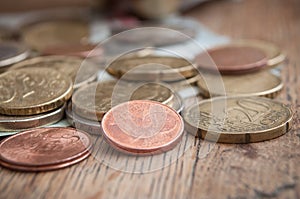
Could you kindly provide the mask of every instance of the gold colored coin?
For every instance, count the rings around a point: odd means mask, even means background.
[[[196,75],[194,76],[183,80],[177,81],[167,82],[167,84],[168,84],[177,91],[190,86],[195,86],[200,79],[201,81],[201,77],[200,75]]]
[[[95,80],[96,80],[98,71],[99,71],[99,67],[94,63],[90,61],[82,59],[82,58],[67,56],[44,56],[40,57],[37,57],[23,61],[12,66],[11,69],[24,68],[30,67],[45,68],[52,68],[58,70],[58,71],[67,75],[73,80],[74,85],[74,89],[76,89],[83,85],[91,82]]]
[[[188,77],[196,76],[197,71],[191,63],[186,60],[182,58],[172,57],[148,56],[144,56],[142,57],[138,56],[134,57],[132,56],[129,58],[125,58],[117,60],[113,62],[106,68],[107,72],[116,77],[121,78],[127,80],[151,81],[156,80],[167,81],[171,81],[182,80]]]
[[[131,100],[141,100],[141,99],[157,101],[166,104],[170,102],[174,97],[171,90],[161,85],[152,83],[140,86],[140,87],[126,82],[118,83],[114,81],[108,81],[106,82],[94,83],[80,89],[74,93],[72,100],[73,107],[75,113],[84,118],[92,120],[97,120],[101,121],[102,118],[105,113],[110,110],[112,106]]]
[[[266,53],[268,60],[267,64],[269,67],[273,67],[277,66],[282,63],[286,59],[286,55],[282,53],[280,49],[276,45],[265,41],[259,40],[255,40],[249,39],[251,40],[245,39],[247,40],[239,40],[234,42],[234,44],[239,45],[243,45],[250,46],[258,48],[262,50]]]
[[[290,108],[283,104],[267,98],[255,97],[234,97],[228,98],[224,97],[212,98],[214,99],[205,100],[188,108],[183,115],[188,132],[193,133],[198,133],[201,138],[213,141],[228,143],[246,143],[264,141],[278,137],[291,130],[292,112]]]
[[[262,72],[239,75],[226,75],[220,76],[212,74],[205,74],[205,81],[202,77],[197,83],[200,89],[202,90],[205,97],[226,95],[229,96],[261,96],[266,97],[273,98],[280,92],[283,87],[283,83],[280,77],[273,74],[269,71],[260,71]],[[213,85],[214,90],[209,90],[206,82],[212,83],[216,83],[220,82],[219,78],[222,78],[224,85]],[[223,92],[225,87],[225,93]]]
[[[53,69],[39,68],[34,67],[28,68],[13,70],[8,71],[0,75],[0,114],[9,115],[30,115],[42,113],[55,109],[61,106],[71,97],[72,93],[72,82],[69,77],[65,76]]]
[[[23,38],[25,43],[32,48],[36,50],[41,51],[49,47],[68,46],[82,43],[86,43],[89,36],[89,29],[88,24],[82,21],[63,20],[59,21],[47,21],[38,23],[25,27],[22,31]]]

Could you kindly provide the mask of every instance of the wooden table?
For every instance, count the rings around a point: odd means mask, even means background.
[[[183,147],[187,151],[181,156],[172,160],[162,156],[162,164],[167,165],[170,160],[172,164],[156,171],[142,174],[135,174],[118,171],[107,166],[92,156],[78,165],[57,171],[41,173],[30,173],[14,172],[0,167],[0,198],[6,199],[13,198],[105,198],[203,198],[300,198],[300,71],[300,1],[294,0],[257,0],[237,1],[215,1],[204,4],[188,12],[185,16],[194,17],[216,32],[235,38],[255,38],[275,42],[286,52],[289,58],[289,64],[283,69],[282,75],[286,86],[277,99],[292,105],[295,111],[293,129],[280,138],[264,142],[251,144],[221,144],[211,145],[210,152],[207,156],[201,157],[201,150],[211,144],[193,137],[189,145]],[[145,168],[150,165],[141,165]]]

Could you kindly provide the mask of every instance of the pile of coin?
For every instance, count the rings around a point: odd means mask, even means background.
[[[245,143],[262,141],[272,139],[281,136],[290,130],[291,126],[292,112],[289,107],[281,103],[267,98],[274,98],[284,86],[279,75],[274,74],[274,68],[283,63],[285,59],[285,55],[274,45],[263,41],[253,40],[242,40],[207,50],[196,57],[196,62],[199,69],[203,71],[202,77],[197,83],[202,92],[205,97],[213,97],[210,99],[202,101],[187,108],[183,114],[186,130],[193,134],[197,134],[201,138],[216,142],[231,143]],[[281,70],[275,69],[277,72]]]
[[[95,48],[95,44],[89,42],[89,28],[87,23],[82,21],[61,21],[40,22],[22,28],[22,40],[36,53],[31,53],[22,43],[0,42],[0,68],[6,71],[0,75],[0,132],[21,132],[0,142],[0,164],[8,168],[27,171],[43,171],[61,168],[77,163],[89,156],[92,143],[91,139],[87,133],[102,136],[110,146],[124,154],[137,155],[153,155],[172,150],[180,141],[185,131],[211,141],[230,143],[245,143],[262,141],[275,138],[287,132],[291,127],[292,112],[289,107],[279,102],[257,96],[274,98],[283,87],[282,79],[274,73],[274,68],[283,63],[285,57],[278,47],[263,41],[249,40],[241,40],[210,49],[197,55],[195,60],[187,60],[181,57],[158,55],[151,51],[136,53],[113,60],[103,72],[110,74],[112,80],[98,79],[100,68],[99,63],[89,57],[105,56],[105,49]],[[198,84],[204,96],[213,98],[183,107],[184,102],[178,93],[181,88]],[[63,127],[43,127],[57,122],[65,118],[75,128]],[[147,39],[151,33],[144,38],[132,36],[126,41],[121,41],[122,45]],[[173,43],[173,41],[155,39],[150,41],[156,46]],[[174,42],[184,42],[180,38]]]

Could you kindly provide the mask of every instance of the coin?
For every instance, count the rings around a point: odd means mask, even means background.
[[[212,74],[205,74],[205,79],[201,78],[197,83],[200,89],[202,90],[205,97],[226,95],[229,96],[261,96],[266,97],[273,98],[281,91],[283,87],[283,83],[280,77],[273,74],[269,71],[259,71],[261,72],[239,75],[223,75],[222,77]],[[215,85],[213,90],[209,90],[207,86],[205,81],[213,83],[213,81],[217,83],[219,78],[222,78],[223,85],[218,85],[220,86]],[[225,93],[223,92],[225,88]]]
[[[103,118],[102,122],[103,134],[109,143],[113,143],[113,145],[130,153],[147,155],[148,154],[155,154],[164,152],[169,150],[176,146],[176,144],[180,141],[183,134],[184,126],[182,118],[178,113],[169,107],[158,102],[145,100],[134,100],[117,105],[107,112]]]
[[[199,68],[205,70],[213,72],[217,70],[222,74],[235,74],[239,73],[239,74],[253,71],[258,70],[266,66],[268,61],[267,57],[264,51],[258,48],[249,46],[235,45],[229,44],[206,50],[208,52],[203,52],[196,56],[195,60]]]
[[[20,43],[10,42],[0,42],[0,67],[3,67],[8,66],[23,60],[27,58],[29,55],[29,51],[25,46]]]
[[[157,84],[149,84],[141,85],[141,87],[128,83],[124,82],[120,82],[110,81],[105,81],[107,82],[94,83],[87,86],[81,88],[75,92],[72,98],[73,107],[76,114],[87,119],[92,120],[96,120],[100,121],[105,113],[110,110],[112,106],[133,99],[145,99],[157,101],[164,103],[170,102],[174,96],[173,95],[171,90],[161,85]]]
[[[201,80],[201,76],[199,75],[195,75],[195,76],[182,80],[179,81],[165,82],[173,88],[178,91],[182,89],[187,87],[196,85],[199,79],[200,80]]]
[[[78,45],[65,46],[55,47],[50,47],[43,50],[42,54],[47,55],[58,55],[71,56],[75,56],[84,58],[93,57],[97,57],[102,56],[103,51],[102,48],[98,47],[95,45],[84,45],[80,44]]]
[[[186,60],[182,58],[172,57],[148,56],[144,56],[142,57],[138,56],[134,57],[120,59],[113,62],[105,69],[110,74],[118,78],[122,78],[123,80],[156,81],[158,80],[163,81],[173,81],[185,79],[185,78],[195,76],[197,73],[197,71],[191,63]]]
[[[67,20],[57,20],[55,21],[47,21],[41,22],[27,26],[27,27],[23,28],[22,33],[23,39],[25,43],[32,48],[36,50],[41,51],[47,48],[51,47],[70,46],[74,45],[87,43],[87,40],[89,36],[89,27],[87,23],[83,21]]]
[[[147,44],[151,46],[163,46],[172,45],[180,43],[185,42],[196,36],[196,32],[195,27],[188,26],[184,23],[180,24],[153,23],[149,24],[145,24],[135,28],[140,28],[133,31],[129,31],[128,33],[122,33],[114,38],[121,43],[126,44],[130,44],[130,45],[134,44],[138,45]]]
[[[268,59],[267,64],[268,66],[273,67],[278,65],[285,61],[286,57],[286,55],[282,53],[278,46],[277,46],[274,44],[266,41],[260,40],[247,39],[243,39],[243,40],[234,41],[233,44],[235,45],[239,45],[250,46],[258,48],[262,50],[266,53]]]
[[[275,138],[284,134],[290,130],[292,119],[292,112],[290,108],[283,104],[267,98],[255,97],[234,97],[226,98],[225,96],[202,101],[199,103],[191,106],[185,110],[183,116],[186,128],[190,133],[197,133],[204,139],[226,143],[246,143],[263,141]]]
[[[4,166],[10,165],[10,168],[16,169],[20,168],[28,171],[35,170],[50,170],[67,166],[77,162],[78,158],[80,161],[88,155],[91,148],[91,140],[88,134],[85,133],[72,128],[37,128],[39,129],[28,130],[12,136],[4,140],[0,144],[0,164]]]
[[[46,68],[28,67],[28,68],[13,70],[8,71],[0,75],[0,114],[9,115],[30,115],[42,113],[50,111],[55,109],[61,106],[71,97],[72,93],[72,83],[69,77],[63,75],[55,70]]]
[[[40,114],[27,116],[14,116],[0,115],[0,131],[18,131],[47,125],[55,123],[59,121],[63,118],[64,115],[65,105],[64,105],[53,111],[48,112]]]
[[[12,66],[11,69],[24,68],[30,67],[45,68],[52,68],[58,70],[58,71],[67,75],[73,80],[74,85],[74,89],[76,89],[84,85],[94,81],[96,80],[99,69],[98,65],[91,61],[76,57],[68,56],[40,56],[42,57],[37,57],[26,60]]]
[[[102,128],[100,122],[98,121],[89,120],[82,117],[81,117],[72,110],[72,102],[69,102],[65,111],[67,120],[71,125],[77,129],[90,133],[96,135],[102,135]]]

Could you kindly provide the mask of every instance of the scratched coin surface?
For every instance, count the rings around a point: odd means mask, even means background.
[[[283,87],[283,83],[281,78],[273,74],[269,71],[264,70],[256,73],[252,73],[240,75],[224,75],[220,78],[222,78],[225,90],[225,94],[224,91],[223,86],[214,86],[214,89],[209,90],[206,84],[205,80],[208,82],[213,83],[217,83],[220,76],[212,74],[205,74],[205,79],[201,78],[197,83],[199,87],[203,92],[202,92],[205,97],[216,96],[222,96],[226,94],[228,96],[261,96],[266,97],[273,98],[281,91]]]
[[[111,63],[106,69],[108,73],[118,78],[121,78],[127,80],[138,80],[143,81],[150,80],[173,81],[185,79],[185,78],[194,76],[197,74],[197,70],[194,68],[193,64],[182,58],[172,57],[148,56],[142,56],[144,57],[136,56],[130,56],[132,57],[119,59]]]
[[[66,46],[79,44],[87,42],[89,35],[89,27],[88,23],[82,21],[68,20],[64,20],[58,21],[49,21],[41,22],[27,26],[27,27],[23,28],[22,32],[22,36],[25,43],[32,48],[36,50],[41,51],[47,48],[52,47]]]
[[[81,88],[75,92],[72,98],[73,107],[76,114],[80,115],[82,117],[92,120],[97,120],[101,121],[104,114],[111,109],[112,105],[115,105],[126,101],[133,100],[138,100],[143,99],[152,100],[164,103],[170,102],[174,97],[170,89],[161,85],[152,83],[143,85],[139,87],[129,83],[123,82],[122,83],[114,81],[105,81],[107,82],[93,83],[87,86]]]
[[[23,60],[27,58],[29,56],[29,52],[28,48],[23,45],[19,43],[11,42],[0,42],[0,67],[8,66]]]
[[[32,67],[27,68],[8,71],[0,75],[0,114],[9,115],[30,115],[42,113],[50,111],[55,109],[61,106],[71,97],[72,93],[72,82],[70,78],[61,74],[57,71],[53,69],[42,68]]]
[[[195,57],[198,68],[213,72],[217,70],[223,74],[231,74],[244,73],[253,71],[258,70],[267,65],[268,60],[265,52],[259,48],[254,47],[250,46],[242,46],[228,44],[226,45],[206,50],[208,51],[201,53]]]
[[[226,143],[246,143],[264,141],[278,137],[289,131],[291,127],[292,117],[292,112],[289,107],[279,102],[267,98],[257,97],[217,97],[209,100],[205,100],[197,104],[191,106],[184,111],[183,118],[184,118],[187,131],[194,134],[197,133],[204,139]]]
[[[4,115],[0,115],[0,131],[4,131],[8,132],[13,131],[17,131],[24,130],[37,127],[48,125],[55,123],[61,120],[64,116],[65,105],[62,106],[57,109],[44,113],[34,115],[26,116],[16,116]]]
[[[78,88],[83,85],[91,82],[95,80],[96,80],[99,67],[94,62],[82,59],[83,58],[68,56],[40,56],[42,57],[37,57],[26,60],[16,64],[11,67],[11,69],[24,68],[30,67],[45,68],[52,68],[67,75],[73,80],[75,90],[77,88]]]
[[[180,140],[183,134],[184,126],[181,116],[174,110],[169,107],[158,102],[145,100],[134,100],[120,104],[112,108],[103,118],[102,123],[103,133],[108,142],[114,145],[117,149],[120,148],[130,153],[139,154],[152,154],[161,153],[169,150],[176,146]]]
[[[46,166],[59,164],[74,160],[89,152],[91,145],[91,140],[89,135],[85,133],[72,128],[40,128],[32,130],[28,130],[12,136],[4,140],[0,144],[0,165],[1,161],[6,163],[11,164],[30,167],[39,166]]]

